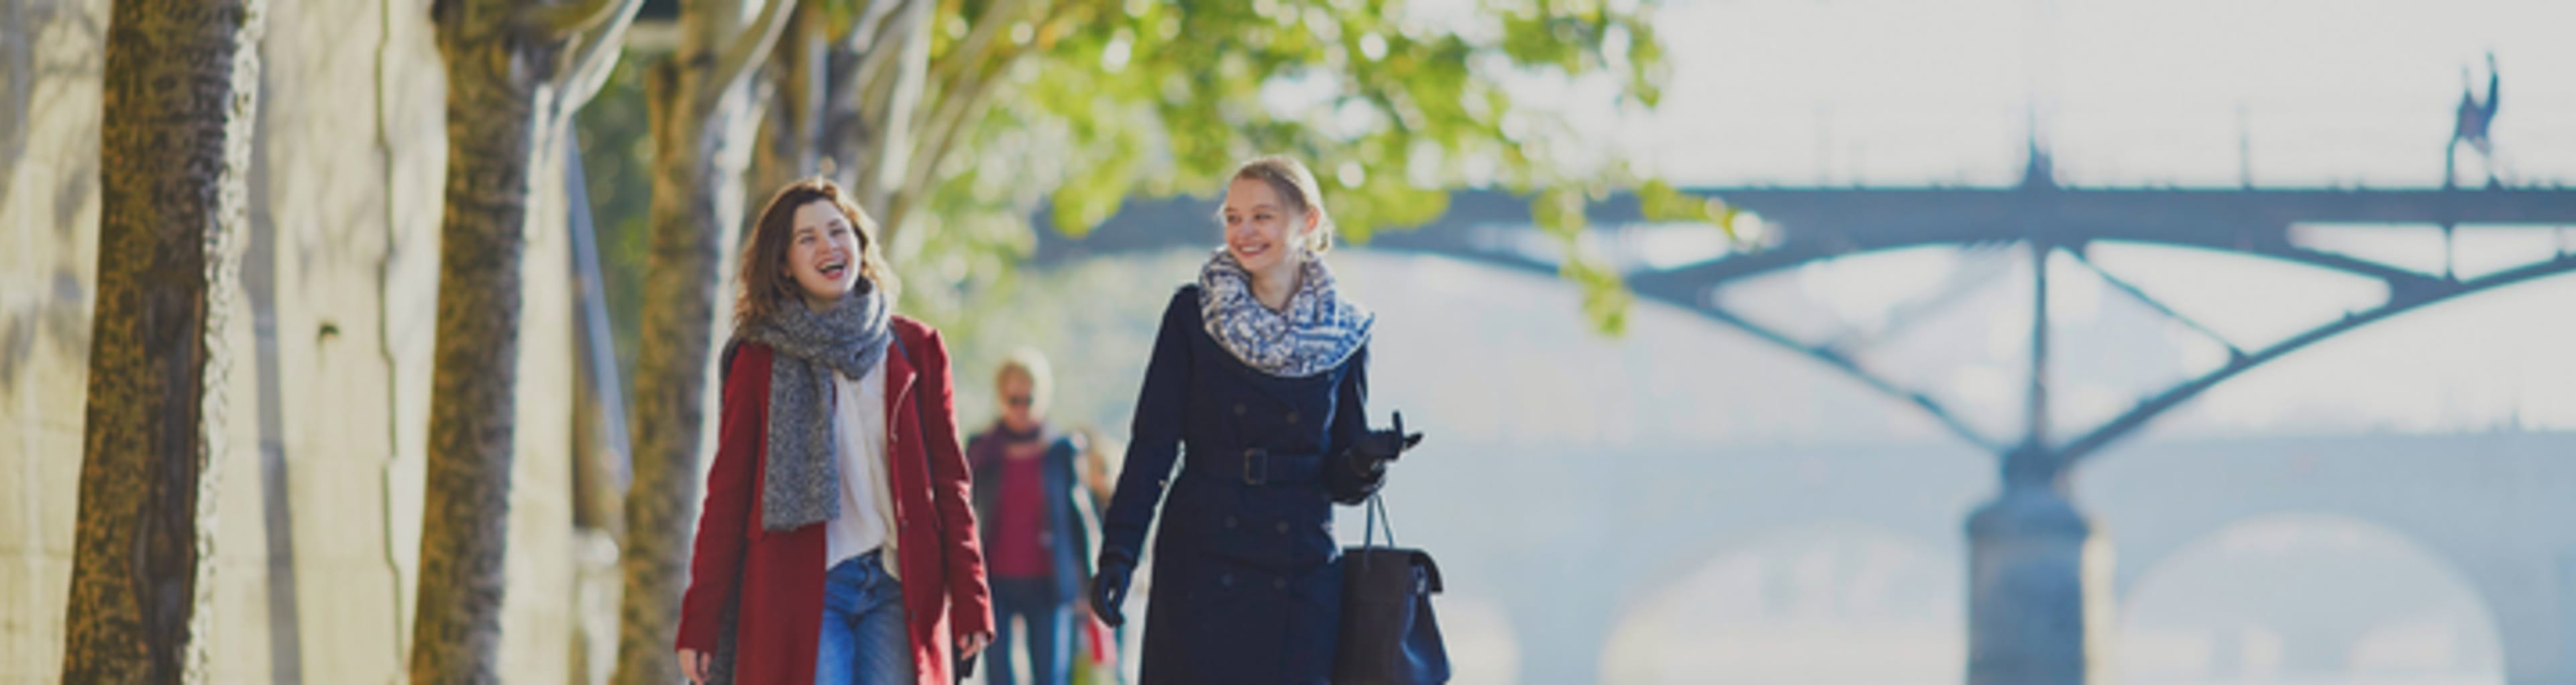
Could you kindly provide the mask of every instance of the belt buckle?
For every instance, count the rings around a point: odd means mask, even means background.
[[[1242,480],[1246,485],[1262,486],[1267,484],[1267,450],[1262,448],[1251,448],[1245,450],[1243,454],[1243,473]]]

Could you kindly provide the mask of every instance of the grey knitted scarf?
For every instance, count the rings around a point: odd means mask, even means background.
[[[761,497],[762,524],[765,530],[784,531],[839,516],[839,469],[833,432],[833,372],[861,379],[881,363],[890,338],[890,307],[879,289],[863,278],[857,288],[832,308],[817,312],[799,303],[779,308],[778,312],[745,328],[742,338],[766,344],[774,350],[768,411],[765,481]]]

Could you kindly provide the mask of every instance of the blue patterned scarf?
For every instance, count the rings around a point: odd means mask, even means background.
[[[1250,273],[1228,252],[1220,248],[1203,268],[1199,278],[1202,318],[1210,336],[1245,364],[1269,375],[1292,378],[1316,375],[1338,367],[1369,340],[1375,314],[1338,294],[1332,273],[1320,259],[1310,257],[1302,262],[1298,287],[1283,311],[1274,311],[1261,304],[1253,293]]]

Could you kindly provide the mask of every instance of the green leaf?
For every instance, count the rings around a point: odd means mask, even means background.
[[[1592,145],[1589,135],[1516,102],[1502,86],[1506,79],[1605,76],[1621,84],[1617,97],[1652,107],[1669,77],[1664,46],[1649,20],[1656,2],[1614,3],[1601,0],[1477,0],[1465,34],[1405,19],[1417,14],[1406,0],[1068,0],[1027,6],[1050,17],[1010,65],[986,65],[996,80],[949,149],[937,151],[941,172],[900,229],[918,249],[910,294],[927,311],[957,312],[1009,302],[988,293],[1007,284],[1038,229],[1081,235],[1114,214],[1129,196],[1215,195],[1236,163],[1258,154],[1286,154],[1308,162],[1325,182],[1328,207],[1347,242],[1364,242],[1382,231],[1426,224],[1446,211],[1451,190],[1487,186],[1528,194],[1535,224],[1573,251],[1587,227],[1584,208],[1618,190],[1634,190],[1650,215],[1727,226],[1726,209],[1615,165],[1596,171],[1571,171],[1558,151]],[[1632,297],[1608,265],[1570,256],[1564,280],[1584,293],[1582,321],[1605,333],[1621,330]],[[955,68],[960,42],[983,22],[998,21],[999,0],[942,0],[932,20],[932,74]],[[838,27],[856,22],[866,0],[820,0],[823,17]],[[644,121],[620,122],[623,140],[641,140]],[[1345,163],[1362,171],[1347,188],[1338,178]],[[939,106],[945,96],[934,83],[922,106]],[[1042,205],[1050,208],[1042,226],[1027,220]],[[647,195],[641,188],[615,194],[621,202]]]

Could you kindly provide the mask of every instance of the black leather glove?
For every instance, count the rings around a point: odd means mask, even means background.
[[[1393,414],[1393,428],[1388,430],[1369,430],[1356,439],[1350,449],[1352,466],[1365,475],[1374,477],[1383,471],[1385,463],[1398,459],[1402,453],[1416,446],[1424,437],[1421,432],[1405,433],[1400,411]]]
[[[1123,626],[1124,618],[1121,610],[1128,591],[1134,564],[1132,557],[1122,551],[1104,548],[1097,562],[1097,569],[1092,580],[1090,598],[1093,614],[1110,627]]]

